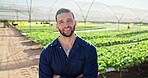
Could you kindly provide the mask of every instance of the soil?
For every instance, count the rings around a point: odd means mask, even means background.
[[[12,27],[5,27],[7,28],[0,27],[0,78],[38,78],[38,68],[39,56],[41,51],[43,47],[39,45],[40,44],[34,42],[30,39],[24,36],[14,28]]]
[[[124,68],[122,72],[120,74],[120,70],[118,73],[118,71],[114,71],[103,73],[99,75],[99,78],[103,78],[103,76],[107,78],[148,78],[148,62],[143,62],[145,63],[139,64],[139,66],[130,67],[128,68]]]

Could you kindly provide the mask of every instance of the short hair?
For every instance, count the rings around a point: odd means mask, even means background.
[[[57,21],[57,15],[58,15],[62,13],[69,13],[70,12],[75,20],[73,12],[71,12],[71,10],[64,8],[62,8],[58,10],[55,17],[56,21]]]

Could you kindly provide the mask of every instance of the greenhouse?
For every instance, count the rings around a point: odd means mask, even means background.
[[[56,78],[118,78],[148,78],[148,9],[147,0],[0,0],[0,78]],[[65,8],[70,10],[74,15],[75,19],[70,15],[70,20],[63,17],[56,17],[57,18],[63,18],[62,22],[56,21],[55,17],[57,11],[62,8]],[[68,15],[72,13],[66,12],[64,13]],[[87,45],[83,44],[83,38]],[[62,16],[63,12],[58,15]],[[56,39],[57,43],[53,44]],[[62,73],[57,72],[58,69]],[[44,77],[40,76],[44,73]],[[45,67],[44,69],[40,67]],[[78,39],[80,40],[78,43]],[[77,74],[77,70],[79,73]],[[95,77],[93,76],[95,73]]]
[[[134,22],[144,23],[148,23],[148,9],[144,7],[148,6],[147,5],[145,1],[145,0],[140,1],[138,0],[133,0],[129,2],[126,6],[113,5],[105,4],[105,2],[101,1],[100,2],[96,0],[90,0],[86,1],[82,0],[45,0],[43,1],[39,0],[33,1],[35,0],[16,0],[12,1],[6,0],[1,0],[0,3],[0,19],[3,20],[12,20],[16,21],[21,20],[29,20],[29,17],[31,17],[31,20],[34,21],[54,21],[55,19],[54,15],[58,8],[68,8],[73,11],[76,17],[76,20],[80,21],[84,21],[101,22],[129,22],[136,23]],[[134,7],[140,4],[144,6],[141,10],[140,8],[138,8]],[[126,1],[120,1],[120,3],[124,2]]]

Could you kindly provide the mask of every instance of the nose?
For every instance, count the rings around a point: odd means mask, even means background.
[[[66,21],[64,27],[67,27],[71,25],[67,22]]]

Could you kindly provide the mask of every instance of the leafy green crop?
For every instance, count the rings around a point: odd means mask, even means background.
[[[136,65],[145,61],[148,61],[147,58],[148,60],[148,31],[146,30],[107,30],[109,31],[104,31],[88,32],[75,33],[85,39],[87,41],[91,43],[96,46],[97,50],[98,58],[98,63],[99,67],[98,68],[100,72],[105,72],[106,70],[106,68],[112,67],[116,69],[117,70],[121,69],[119,68],[123,68],[130,67]],[[30,37],[34,40],[38,42],[44,46],[45,46],[50,43],[59,36],[59,33],[54,33],[46,31],[43,32],[39,30],[35,32],[32,32],[32,33],[31,37],[29,33],[25,36]]]
[[[101,68],[98,69],[101,71],[102,71],[102,67],[107,68],[109,67],[113,67],[117,70],[119,70],[119,68],[124,68],[136,65],[138,65],[138,64],[143,62],[147,60],[145,59],[148,59],[148,40],[146,41],[145,41],[134,43],[119,45],[110,46],[106,47],[97,47],[98,58],[98,62],[99,66],[101,66]]]
[[[58,31],[55,26],[49,26],[51,27],[43,26],[32,26],[31,28],[31,32],[52,32],[50,33],[57,32]],[[76,26],[76,31],[79,30],[88,30],[97,29],[101,29],[105,27],[91,26]],[[30,33],[30,27],[29,26],[27,27],[17,27],[17,29],[24,33]]]
[[[90,33],[83,32],[75,33],[77,34],[83,38],[87,41],[91,43],[97,47],[104,46],[108,46],[120,44],[131,43],[137,41],[148,40],[148,31],[144,30],[119,30],[121,31],[115,30],[108,30],[110,31],[105,31],[89,32]],[[50,43],[52,39],[53,40],[60,34],[56,33],[42,32],[37,31],[39,32],[32,32],[31,38],[36,41],[37,41],[44,46]],[[30,35],[28,32],[27,37],[30,37]]]

